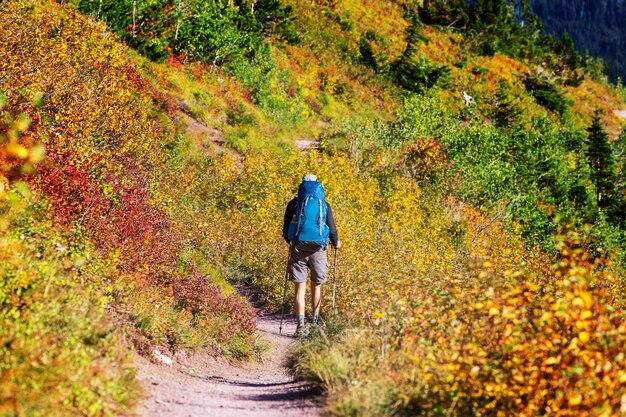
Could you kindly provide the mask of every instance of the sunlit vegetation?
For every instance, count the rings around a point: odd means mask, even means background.
[[[330,391],[330,413],[337,415],[494,415],[620,415],[626,378],[623,345],[626,332],[623,323],[623,283],[597,261],[593,262],[581,247],[579,237],[571,236],[557,245],[562,257],[552,268],[539,258],[527,257],[528,261],[517,267],[500,269],[501,261],[484,260],[472,270],[417,276],[392,286],[404,289],[387,299],[384,309],[371,312],[370,331],[344,332],[335,337],[314,339],[300,346],[292,355],[293,366],[298,375],[316,382]],[[494,259],[493,254],[481,259]]]
[[[329,391],[327,410],[337,416],[370,415],[620,415],[626,401],[624,246],[626,242],[626,133],[614,110],[626,108],[623,87],[603,84],[595,60],[581,60],[569,42],[540,34],[533,16],[523,6],[523,28],[505,1],[390,1],[94,1],[8,1],[0,5],[0,104],[1,108],[0,235],[2,283],[0,290],[0,409],[8,415],[112,415],[129,412],[135,399],[131,356],[160,344],[170,349],[207,347],[237,359],[256,355],[252,307],[234,292],[233,283],[252,286],[267,309],[280,309],[287,250],[280,234],[283,211],[304,172],[315,172],[323,182],[345,246],[338,253],[337,321],[330,323],[330,302],[322,306],[329,334],[302,342],[291,358],[293,372]],[[294,139],[317,141],[319,149],[303,152],[294,148]]]
[[[173,349],[184,347],[210,347],[235,357],[252,356],[255,344],[252,334],[254,315],[250,306],[235,294],[225,295],[206,267],[188,255],[186,237],[169,214],[154,201],[172,199],[153,187],[154,179],[168,162],[162,150],[175,134],[171,122],[166,122],[167,99],[158,95],[136,71],[123,48],[105,36],[101,25],[51,2],[24,4],[9,1],[1,6],[0,47],[4,58],[0,64],[2,98],[1,199],[1,269],[2,273],[0,326],[2,383],[0,406],[4,415],[113,415],[124,411],[137,400],[131,350],[147,353],[158,343]]]

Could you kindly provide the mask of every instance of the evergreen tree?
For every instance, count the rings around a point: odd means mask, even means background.
[[[560,43],[560,47],[558,52],[562,54],[566,64],[572,69],[576,69],[579,64],[580,60],[578,52],[577,52],[573,41],[568,32],[564,30]]]
[[[508,89],[505,83],[501,83],[499,87],[497,92],[496,92],[492,115],[494,125],[500,128],[504,128],[508,127],[516,121],[521,112],[515,105],[512,98],[510,98]]]
[[[428,38],[420,33],[421,25],[416,16],[412,25],[407,28],[407,45],[403,53],[396,61],[391,64],[391,72],[397,83],[406,89],[413,92],[423,92],[437,84],[438,82],[446,80],[450,73],[451,69],[445,65],[438,65],[424,57],[418,55],[418,45],[422,42],[428,42]],[[362,57],[364,57],[362,50],[361,52]]]
[[[617,163],[619,167],[618,172],[618,181],[626,187],[626,127],[622,132],[620,136],[614,144],[614,156]]]
[[[475,14],[477,18],[476,22],[486,26],[500,26],[504,23],[505,24],[510,23],[509,8],[506,0],[477,0],[475,10]]]
[[[431,25],[443,25],[451,27],[465,28],[470,21],[469,14],[469,7],[465,0],[449,0],[445,1],[432,1],[421,7],[419,7],[419,17],[424,24]]]
[[[588,134],[586,155],[592,170],[591,174],[591,178],[596,187],[596,202],[599,209],[610,207],[615,196],[616,177],[615,162],[612,150],[608,140],[608,135],[602,126],[598,112],[595,113],[591,126],[587,130]]]
[[[616,193],[615,194],[614,218],[618,221],[622,228],[626,228],[626,130],[625,128],[620,136],[614,144],[614,156],[617,167]]]
[[[521,15],[523,22],[524,26],[526,26],[530,33],[534,34],[537,32],[543,32],[544,28],[541,20],[538,15],[533,12],[530,2],[530,0],[520,0]]]
[[[476,43],[478,52],[486,56],[502,53],[512,56],[518,56],[529,47],[528,30],[521,27],[515,20],[514,8],[508,4],[507,0],[477,0],[475,6],[471,8],[471,27],[473,30],[473,38]]]

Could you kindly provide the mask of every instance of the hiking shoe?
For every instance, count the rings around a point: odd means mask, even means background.
[[[299,323],[294,334],[294,337],[298,338],[307,336],[309,333],[309,325],[307,324],[301,325]]]

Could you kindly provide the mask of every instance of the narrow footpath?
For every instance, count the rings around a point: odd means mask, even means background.
[[[144,358],[137,358],[138,378],[145,390],[146,398],[139,404],[138,413],[140,417],[275,417],[311,417],[319,415],[319,400],[310,386],[302,382],[295,382],[283,364],[289,348],[294,342],[292,336],[295,330],[295,323],[284,321],[282,335],[279,334],[280,315],[268,315],[257,318],[258,333],[272,348],[263,363],[244,364],[240,367],[229,364],[222,359],[200,354],[188,356],[180,354],[175,357],[172,365],[156,364]]]

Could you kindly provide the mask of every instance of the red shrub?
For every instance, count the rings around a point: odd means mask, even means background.
[[[149,192],[138,174],[126,178],[127,185],[113,179],[109,181],[98,181],[87,169],[76,166],[72,151],[61,154],[52,154],[48,163],[40,169],[39,173],[33,180],[35,189],[43,193],[50,202],[50,208],[53,218],[64,227],[71,227],[77,225],[84,227],[89,237],[96,245],[97,249],[106,252],[112,249],[119,250],[122,271],[136,271],[141,269],[147,276],[148,282],[157,280],[162,284],[167,284],[167,270],[177,266],[176,250],[180,241],[171,230],[169,220],[158,209],[149,203]],[[107,184],[112,184],[106,196],[103,188]]]

